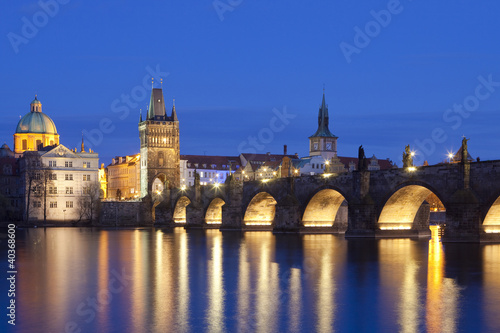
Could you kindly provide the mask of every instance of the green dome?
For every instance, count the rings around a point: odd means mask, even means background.
[[[17,126],[16,133],[36,133],[53,134],[57,134],[56,126],[50,117],[45,114],[41,112],[30,112],[22,117]]]
[[[38,100],[36,95],[35,94],[35,99],[29,104],[40,104],[42,103]]]

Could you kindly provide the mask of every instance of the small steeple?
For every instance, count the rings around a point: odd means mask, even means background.
[[[171,117],[173,121],[178,121],[177,115],[176,114],[175,103],[175,99],[173,99],[173,102],[172,113]]]
[[[84,140],[83,131],[82,132],[82,139],[81,148],[81,152],[85,152],[84,144]]]
[[[142,109],[140,109],[140,122],[143,122],[142,117]]]

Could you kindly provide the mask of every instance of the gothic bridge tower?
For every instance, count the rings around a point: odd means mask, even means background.
[[[146,119],[143,121],[141,112],[139,126],[141,165],[140,171],[141,197],[145,197],[148,193],[155,192],[161,192],[168,183],[169,188],[180,187],[180,157],[179,134],[179,122],[176,114],[175,105],[173,105],[171,115],[167,116],[162,89],[158,88],[152,88],[151,97]]]

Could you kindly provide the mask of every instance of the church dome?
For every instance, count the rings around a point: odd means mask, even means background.
[[[31,103],[31,111],[21,118],[18,124],[16,129],[16,133],[29,133],[52,134],[57,134],[56,126],[50,117],[45,114],[41,111],[41,102],[35,96],[35,100]]]

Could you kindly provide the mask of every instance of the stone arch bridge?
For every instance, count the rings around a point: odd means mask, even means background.
[[[275,232],[344,233],[347,237],[430,237],[429,223],[430,209],[426,199],[433,192],[446,209],[446,219],[442,241],[483,242],[500,241],[500,161],[470,162],[396,169],[271,179],[267,181],[242,182],[232,179],[224,184],[204,186],[198,184],[186,189],[165,190],[160,196],[153,198],[153,217],[155,225],[182,226],[189,228],[218,228],[222,230],[271,230]]]

